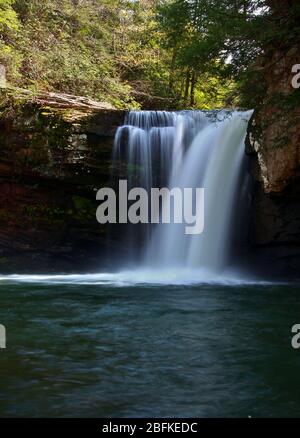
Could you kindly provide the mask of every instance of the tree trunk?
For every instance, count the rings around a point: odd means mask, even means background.
[[[197,81],[197,77],[195,71],[193,71],[191,79],[191,83],[190,98],[190,105],[193,107],[195,104],[195,88]]]
[[[190,85],[191,75],[189,70],[187,70],[186,75],[185,87],[184,100],[186,102],[188,102],[189,94]]]
[[[177,49],[175,48],[174,47],[173,51],[171,63],[169,75],[169,93],[171,94],[173,90],[174,85],[175,73],[175,68],[177,53]]]

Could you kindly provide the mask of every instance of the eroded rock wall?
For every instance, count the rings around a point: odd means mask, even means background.
[[[0,272],[72,272],[98,270],[111,262],[109,255],[122,252],[116,237],[107,235],[107,228],[98,224],[95,217],[97,205],[95,195],[98,189],[109,184],[112,148],[115,131],[119,125],[123,124],[125,112],[112,109],[107,105],[72,96],[50,94],[36,95],[20,90],[0,90]]]
[[[292,66],[300,63],[300,45],[289,47],[284,47],[271,50],[262,65],[267,86],[266,94],[262,105],[255,111],[249,126],[247,139],[246,152],[251,158],[251,171],[254,182],[253,202],[251,210],[251,219],[249,241],[251,258],[251,262],[264,273],[268,273],[271,277],[285,275],[289,277],[300,277],[300,90],[292,87]]]

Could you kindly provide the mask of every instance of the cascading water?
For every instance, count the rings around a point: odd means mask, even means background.
[[[115,173],[120,176],[118,169],[123,168],[123,175],[128,181],[128,188],[143,187],[149,192],[152,187],[205,188],[205,223],[204,232],[199,235],[185,235],[185,224],[174,224],[144,225],[139,232],[131,230],[135,226],[128,226],[128,238],[132,248],[130,257],[134,260],[134,254],[138,254],[141,265],[147,268],[203,268],[216,272],[221,270],[228,263],[233,235],[232,227],[237,226],[238,219],[241,214],[241,196],[238,196],[242,189],[246,175],[241,179],[241,170],[245,159],[244,146],[247,124],[252,112],[235,112],[225,111],[213,112],[191,111],[174,112],[154,111],[128,112],[124,126],[120,127],[116,134],[114,149],[114,165]]]

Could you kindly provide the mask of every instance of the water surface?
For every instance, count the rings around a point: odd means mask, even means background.
[[[77,281],[21,280],[2,278],[0,282],[0,322],[7,327],[7,350],[0,350],[0,416],[35,417],[137,417],[142,416],[251,417],[298,417],[300,413],[300,351],[291,349],[291,327],[300,321],[299,285],[238,284],[133,284],[117,281],[83,284]]]

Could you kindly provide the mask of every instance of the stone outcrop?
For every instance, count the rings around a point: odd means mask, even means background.
[[[261,182],[265,193],[281,193],[291,183],[300,176],[300,90],[292,88],[292,66],[300,62],[300,48],[291,48],[287,53],[275,52],[269,59],[263,70],[268,72],[266,79],[267,87],[268,85],[266,96],[262,107],[255,113],[250,125],[248,147],[246,152],[256,154],[257,156],[259,167],[257,176]]]
[[[98,224],[95,217],[97,205],[95,198],[96,191],[109,183],[112,147],[115,130],[123,123],[125,112],[111,108],[108,104],[95,102],[88,99],[74,96],[51,93],[34,94],[24,90],[14,89],[0,90],[0,272],[51,272],[99,270],[99,265],[103,267],[109,262],[108,255],[114,253],[114,248],[120,256],[122,250],[117,243],[117,237],[107,235],[107,229]],[[109,244],[110,251],[106,251]]]
[[[267,89],[263,104],[255,111],[249,126],[247,139],[246,152],[251,158],[251,171],[254,182],[253,200],[249,241],[251,250],[252,262],[261,268],[264,273],[269,272],[270,276],[283,275],[299,277],[300,273],[300,90],[292,88],[292,66],[300,63],[300,46],[287,49],[286,47],[268,53],[263,64]]]

